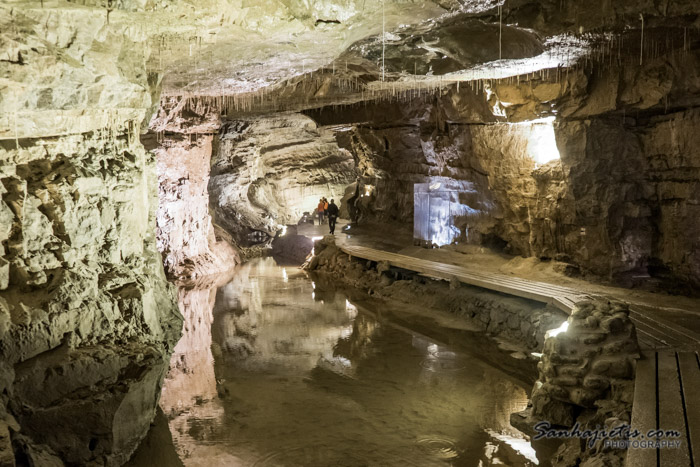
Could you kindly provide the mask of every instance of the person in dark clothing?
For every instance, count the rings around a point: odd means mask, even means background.
[[[338,206],[335,204],[332,198],[328,207],[327,212],[330,230],[330,234],[334,234],[335,227],[336,223],[336,220],[338,216],[339,210]]]

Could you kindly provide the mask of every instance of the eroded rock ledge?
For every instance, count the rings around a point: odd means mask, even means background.
[[[332,131],[320,127],[311,119],[303,115],[291,113],[266,116],[228,122],[222,126],[218,144],[214,151],[209,190],[216,223],[220,224],[240,242],[245,245],[248,235],[259,232],[272,238],[284,224],[296,224],[305,211],[313,213],[321,197],[341,199],[347,186],[355,181],[356,177],[354,160],[351,154],[338,146]]]
[[[108,131],[47,138],[0,142],[0,254],[0,359],[0,425],[11,428],[0,449],[4,457],[17,455],[37,465],[69,463],[116,465],[126,461],[146,432],[155,409],[169,353],[180,334],[182,319],[176,307],[173,288],[166,282],[154,235],[156,199],[155,159],[142,148],[137,137],[122,127]]]

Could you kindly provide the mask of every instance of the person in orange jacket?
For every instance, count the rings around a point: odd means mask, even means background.
[[[326,207],[326,204],[325,204],[323,199],[320,199],[317,208],[317,212],[319,220],[319,225],[323,224]]]

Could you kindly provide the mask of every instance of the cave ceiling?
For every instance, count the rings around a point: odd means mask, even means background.
[[[647,38],[678,47],[698,31],[700,6],[696,0],[657,1],[561,0],[348,0],[328,1],[296,0],[200,0],[196,1],[110,0],[39,1],[7,0],[0,5],[0,138],[8,139],[88,131],[118,122],[143,121],[142,129],[163,98],[186,96],[230,97],[263,92],[274,94],[278,100],[298,103],[289,107],[298,111],[309,98],[327,97],[325,104],[354,102],[368,98],[374,92],[453,82],[503,78],[565,67],[596,57],[612,57],[615,52],[633,58],[640,54],[638,38],[644,26]],[[299,85],[315,72],[316,85],[310,88]],[[338,85],[319,82],[319,77],[330,74]]]

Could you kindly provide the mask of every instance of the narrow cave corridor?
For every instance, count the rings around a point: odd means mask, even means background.
[[[198,0],[5,0],[0,3],[0,466],[522,466],[696,466],[700,457],[700,191],[700,4],[695,0],[632,2],[557,0]]]

